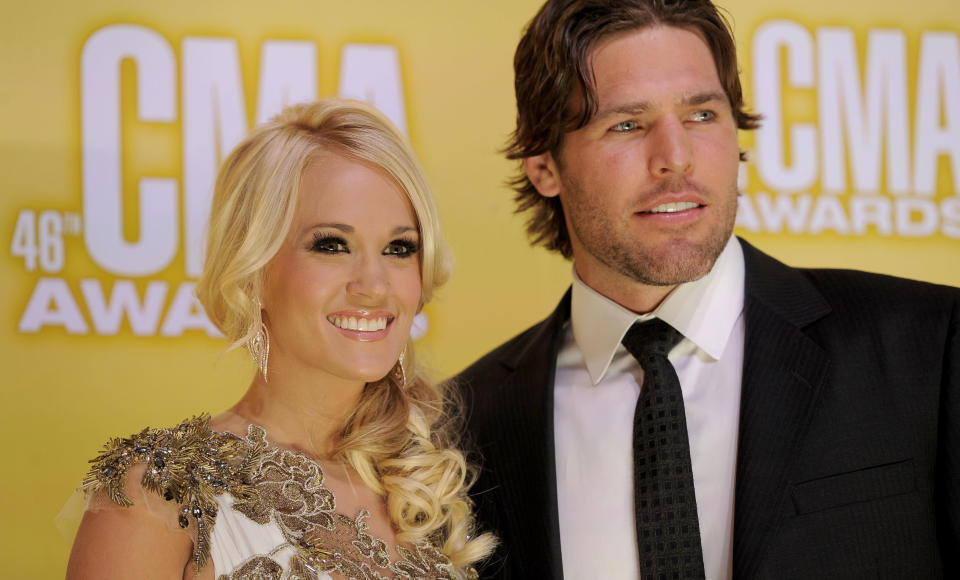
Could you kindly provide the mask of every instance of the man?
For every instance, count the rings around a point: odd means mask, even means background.
[[[508,156],[522,161],[523,173],[515,182],[519,210],[531,213],[528,229],[533,241],[574,260],[572,288],[549,317],[488,354],[456,378],[465,399],[469,434],[484,460],[474,492],[479,521],[500,535],[503,547],[481,576],[512,578],[622,579],[651,578],[960,578],[960,293],[955,289],[865,273],[789,268],[732,236],[737,203],[738,129],[754,129],[760,119],[744,111],[732,33],[708,0],[549,0],[529,25],[515,56],[518,121]],[[669,361],[642,349],[654,342]],[[665,340],[649,338],[649,327]]]

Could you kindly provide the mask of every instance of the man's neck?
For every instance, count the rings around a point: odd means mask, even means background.
[[[645,314],[654,310],[678,285],[665,286],[644,284],[628,278],[622,275],[611,276],[597,275],[575,262],[574,266],[577,274],[584,283],[600,294],[628,309],[638,314]]]

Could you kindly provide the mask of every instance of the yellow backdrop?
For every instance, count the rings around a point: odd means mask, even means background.
[[[568,283],[569,264],[527,245],[504,180],[515,168],[497,154],[513,125],[512,54],[522,28],[540,5],[540,0],[418,0],[163,2],[41,0],[8,5],[0,22],[0,233],[10,249],[0,259],[3,292],[0,345],[8,378],[0,388],[6,456],[0,465],[0,509],[8,522],[0,533],[4,577],[62,577],[68,546],[54,528],[54,518],[106,437],[173,423],[195,412],[223,410],[241,394],[253,371],[244,353],[225,353],[191,296],[209,179],[222,151],[285,101],[340,93],[372,99],[405,127],[433,185],[457,264],[453,279],[426,311],[428,327],[418,349],[440,377],[452,374],[493,346],[547,314]],[[960,16],[953,0],[931,0],[922,3],[816,0],[730,0],[724,4],[734,16],[748,101],[767,117],[767,129],[741,141],[753,154],[742,175],[743,202],[737,233],[792,264],[861,268],[960,286]]]

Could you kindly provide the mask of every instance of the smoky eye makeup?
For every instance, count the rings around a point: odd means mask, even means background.
[[[390,255],[402,258],[412,256],[418,253],[421,247],[419,242],[416,238],[410,237],[401,237],[391,241],[383,251],[384,255]]]
[[[326,254],[345,253],[349,253],[349,249],[346,241],[342,236],[334,234],[321,232],[315,232],[309,244],[309,251]]]

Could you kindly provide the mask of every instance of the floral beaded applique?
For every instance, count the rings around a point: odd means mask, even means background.
[[[146,429],[126,439],[115,438],[108,442],[104,451],[92,461],[92,466],[82,483],[81,490],[91,493],[104,491],[113,502],[121,506],[129,506],[133,503],[124,493],[127,471],[132,466],[143,463],[147,466],[141,484],[145,490],[158,494],[168,501],[175,501],[182,506],[178,520],[180,528],[187,528],[192,520],[196,523],[197,535],[193,557],[197,570],[205,566],[210,554],[210,535],[218,510],[214,497],[226,492],[237,498],[251,499],[256,492],[251,483],[263,449],[229,434],[215,433],[210,428],[208,414],[186,421],[171,429]]]
[[[363,510],[353,519],[335,512],[335,495],[323,485],[324,476],[319,465],[306,456],[268,444],[263,428],[250,424],[246,437],[212,431],[207,414],[185,421],[173,429],[146,429],[128,438],[111,440],[93,463],[80,489],[90,493],[105,492],[112,502],[125,507],[133,504],[124,492],[127,470],[138,463],[148,466],[141,483],[144,489],[181,505],[178,524],[185,529],[195,521],[197,533],[193,559],[198,570],[208,562],[211,552],[210,537],[217,518],[218,506],[216,496],[229,493],[233,500],[233,509],[259,525],[275,525],[294,551],[285,569],[267,554],[251,554],[245,563],[229,573],[218,572],[218,580],[274,579],[279,580],[315,580],[325,573],[336,573],[350,580],[420,579],[427,580],[451,580],[456,577],[448,559],[431,543],[416,545],[412,550],[398,545],[395,549],[402,559],[391,562],[386,542],[367,533],[367,510]]]

